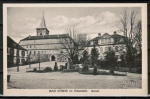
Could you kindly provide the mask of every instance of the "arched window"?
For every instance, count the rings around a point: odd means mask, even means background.
[[[22,56],[25,56],[25,51],[22,51]]]

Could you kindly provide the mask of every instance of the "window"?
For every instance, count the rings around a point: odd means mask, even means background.
[[[98,43],[98,41],[95,41],[96,46]]]
[[[39,34],[42,35],[42,33]]]
[[[19,50],[17,48],[17,51],[16,55],[19,56]]]
[[[115,49],[115,51],[118,51],[118,46],[116,46]]]
[[[21,63],[20,62],[20,59],[18,57],[17,59],[17,64]]]
[[[21,59],[22,63],[25,63],[25,59]]]
[[[30,47],[31,49],[31,44]]]
[[[36,54],[36,51],[34,51],[34,54]]]
[[[109,43],[111,43],[111,39],[109,37],[108,42]]]
[[[105,52],[109,51],[108,50],[108,47],[105,47]]]
[[[22,51],[22,56],[25,56],[25,51]]]

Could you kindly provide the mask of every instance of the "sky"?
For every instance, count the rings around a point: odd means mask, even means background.
[[[102,34],[105,33],[113,34],[114,31],[118,31],[118,29],[116,25],[116,23],[118,20],[123,8],[115,7],[8,7],[7,10],[7,35],[11,37],[12,39],[18,43],[19,43],[20,40],[30,35],[32,36],[36,36],[36,28],[39,27],[43,14],[44,11],[44,16],[46,24],[47,29],[50,31],[49,35],[61,34],[65,33],[67,28],[70,26],[76,28],[79,32],[83,33],[87,33],[91,39],[95,37],[100,33]],[[141,8],[133,8],[137,10],[141,16]],[[130,9],[132,8],[127,8]]]

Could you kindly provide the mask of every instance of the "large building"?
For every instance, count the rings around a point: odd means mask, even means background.
[[[20,65],[26,62],[27,60],[27,50],[22,47],[13,40],[8,36],[7,37],[7,66],[10,67],[17,65],[17,64]]]
[[[104,33],[101,37],[101,35],[99,32],[98,36],[91,40],[90,41],[86,46],[86,48],[88,52],[88,53],[92,53],[91,52],[92,47],[93,49],[94,43],[99,52],[99,60],[105,60],[106,53],[105,52],[109,51],[109,47],[110,48],[115,51],[115,55],[117,56],[119,62],[120,60],[120,56],[124,53],[122,52],[126,52],[126,48],[124,40],[124,36],[117,34],[116,33],[115,31],[114,34],[110,35],[108,33]]]
[[[24,48],[28,50],[27,54],[31,56],[31,61],[37,59],[38,55],[39,54],[44,57],[46,58],[43,58],[43,61],[68,61],[68,58],[63,55],[61,55],[62,53],[60,52],[65,52],[65,50],[62,46],[60,42],[61,39],[72,39],[68,36],[70,35],[64,34],[56,35],[52,35],[48,34],[50,33],[46,26],[45,20],[44,17],[44,13],[42,19],[42,20],[39,27],[37,29],[36,27],[36,32],[37,36],[30,36],[30,35],[27,37],[21,40],[20,39],[19,45],[20,45]]]

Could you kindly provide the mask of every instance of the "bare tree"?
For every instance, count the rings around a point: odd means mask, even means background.
[[[119,28],[120,32],[122,32],[124,36],[125,36],[124,41],[126,45],[126,50],[127,50],[126,54],[126,58],[129,68],[130,72],[131,71],[131,67],[133,64],[135,57],[136,50],[135,48],[135,44],[137,37],[136,39],[137,35],[136,35],[137,33],[136,32],[139,27],[137,27],[138,19],[139,21],[138,17],[139,19],[138,11],[135,9],[124,9],[123,12],[122,12],[118,22],[117,23],[117,27]]]
[[[142,52],[142,21],[140,21],[142,20],[138,21],[137,25],[136,25],[134,38],[135,40],[134,39],[135,43],[135,46],[138,51],[139,54],[143,53]]]
[[[77,30],[77,29],[70,27],[66,29],[66,31],[67,37],[65,38],[59,38],[59,41],[60,45],[58,49],[57,47],[57,50],[61,50],[63,52],[62,56],[63,55],[68,58],[71,63],[77,63],[74,61],[77,61],[78,56],[82,55],[82,53],[84,50],[85,46],[89,40],[87,37],[87,34],[85,33],[81,33],[78,31]]]

